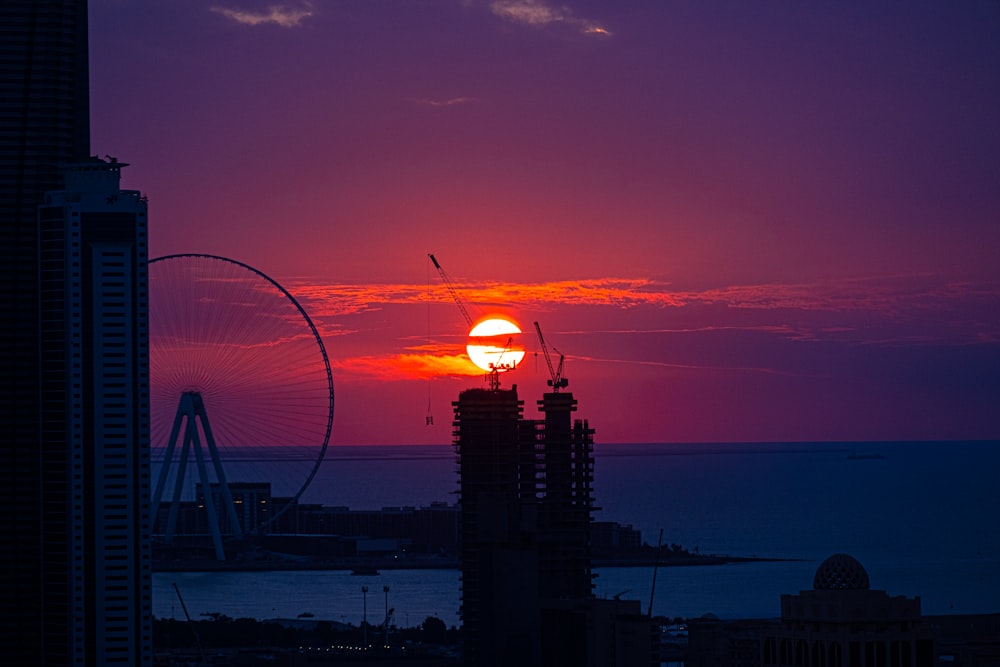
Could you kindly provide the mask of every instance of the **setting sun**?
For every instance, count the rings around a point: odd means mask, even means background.
[[[489,372],[493,371],[502,372],[514,369],[524,358],[525,352],[520,340],[521,329],[513,321],[500,317],[490,317],[479,322],[471,329],[466,350],[471,361],[482,370]]]

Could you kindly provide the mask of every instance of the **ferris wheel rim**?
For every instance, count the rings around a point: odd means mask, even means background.
[[[308,326],[322,357],[327,384],[328,400],[327,417],[323,439],[318,455],[303,483],[283,509],[268,519],[263,525],[270,524],[291,507],[297,505],[301,496],[308,488],[316,476],[325,457],[331,435],[334,415],[335,398],[332,371],[328,354],[317,327],[308,313],[296,298],[287,289],[266,273],[244,262],[223,256],[207,253],[173,253],[146,260],[148,265],[172,259],[183,259],[188,258],[217,260],[240,267],[262,278],[275,288],[292,304]]]

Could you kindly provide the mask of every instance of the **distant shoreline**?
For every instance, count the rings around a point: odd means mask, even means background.
[[[155,561],[152,568],[154,573],[185,572],[230,572],[311,571],[356,571],[368,573],[385,570],[440,569],[460,570],[461,564],[457,558],[432,557],[412,557],[404,559],[345,559],[333,561],[306,560],[247,560],[219,561],[212,559],[189,559],[170,561]],[[679,557],[666,558],[657,563],[651,558],[644,556],[635,557],[595,558],[592,562],[592,568],[665,567],[709,566],[758,562],[789,562],[801,560],[793,558],[691,554]]]

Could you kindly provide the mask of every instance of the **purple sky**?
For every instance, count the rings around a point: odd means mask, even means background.
[[[151,255],[201,251],[244,261],[276,279],[300,299],[324,334],[338,393],[333,443],[449,443],[452,399],[482,380],[461,357],[468,328],[425,255],[434,252],[475,312],[502,312],[522,323],[528,353],[538,350],[530,322],[541,321],[548,342],[565,353],[570,387],[602,442],[1000,438],[1000,7],[997,3],[553,2],[538,0],[306,1],[302,2],[91,0],[92,147],[130,163],[123,183],[150,196]],[[518,384],[530,417],[549,374],[531,354],[504,382]],[[435,426],[425,426],[429,395]]]

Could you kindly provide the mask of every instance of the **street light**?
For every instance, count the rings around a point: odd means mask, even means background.
[[[368,586],[364,585],[361,588],[363,595],[363,620],[362,624],[363,636],[363,642],[362,649],[366,651],[368,647],[367,634],[367,598]]]
[[[389,620],[388,593],[390,589],[388,585],[383,586],[383,591],[385,595],[385,647],[388,648],[389,644]]]

